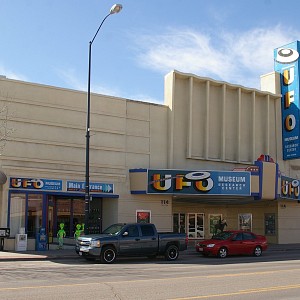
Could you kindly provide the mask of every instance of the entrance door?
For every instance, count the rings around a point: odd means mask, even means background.
[[[53,233],[54,227],[53,229],[54,225],[53,216],[54,209],[53,211],[53,206],[48,206],[48,222],[47,226],[48,236],[49,243],[53,243]]]
[[[66,233],[66,237],[73,237],[73,232],[72,234],[73,229],[71,225],[70,216],[71,218],[71,199],[67,198],[60,198],[56,199],[56,218],[57,226],[56,224],[57,232],[60,228],[60,224],[64,225],[63,229],[64,229]]]
[[[174,213],[173,216],[173,232],[180,233],[186,233],[186,214],[184,213]]]
[[[58,231],[61,223],[65,224],[64,225],[64,229],[66,233],[66,237],[73,238],[76,230],[76,226],[79,224],[83,230],[84,218],[84,199],[80,198],[67,198],[61,197],[55,199],[56,207],[56,226]]]
[[[72,230],[71,230],[73,237],[78,225],[80,226],[79,229],[80,230],[84,231],[85,213],[85,203],[84,199],[72,199],[72,215],[70,216],[72,220]]]
[[[85,201],[83,198],[73,197],[58,197],[54,199],[55,207],[55,214],[54,216],[56,228],[53,230],[59,230],[60,223],[64,223],[64,229],[66,233],[66,237],[73,238],[76,230],[77,225],[80,225],[80,229],[84,231],[85,213]],[[89,223],[88,225],[90,234],[97,234],[101,233],[102,227],[102,198],[93,198],[90,204]]]
[[[188,237],[192,239],[203,239],[204,237],[204,214],[202,213],[190,213],[189,212],[187,221],[188,233]]]

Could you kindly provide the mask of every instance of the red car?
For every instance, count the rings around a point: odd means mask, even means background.
[[[266,250],[268,246],[266,237],[261,235],[257,235],[251,232],[233,230],[235,231],[224,231],[214,235],[211,239],[207,240],[200,241],[196,243],[196,251],[206,256],[212,255],[213,256],[217,256],[221,258],[225,258],[229,255],[245,255],[245,254],[257,256],[261,256],[262,252]]]

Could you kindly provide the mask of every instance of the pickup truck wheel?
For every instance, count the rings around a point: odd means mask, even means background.
[[[165,252],[165,259],[169,261],[173,261],[177,259],[179,255],[179,250],[177,246],[175,245],[171,245],[169,246],[168,246]]]
[[[102,250],[100,259],[102,263],[110,264],[114,262],[116,258],[116,252],[114,248],[112,247],[106,247]]]

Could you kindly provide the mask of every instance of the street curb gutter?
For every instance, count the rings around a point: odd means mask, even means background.
[[[46,251],[43,253],[40,252],[36,253],[34,251],[26,252],[18,252],[0,251],[0,262],[3,261],[11,262],[16,261],[35,261],[50,260],[48,261],[55,260],[59,260],[78,259],[79,257],[74,250],[70,249],[64,250],[50,250],[50,253]],[[271,245],[266,252],[282,252],[295,251],[299,251],[300,255],[300,244],[295,244],[291,245]],[[180,253],[180,256],[198,256],[199,254],[193,246],[189,246],[186,251]]]

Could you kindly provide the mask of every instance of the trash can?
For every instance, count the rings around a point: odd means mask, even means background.
[[[47,250],[47,237],[45,228],[41,228],[39,233],[36,234],[36,251],[43,251]]]
[[[0,228],[0,251],[3,251],[4,249],[4,239],[9,237],[10,235],[10,228]]]

